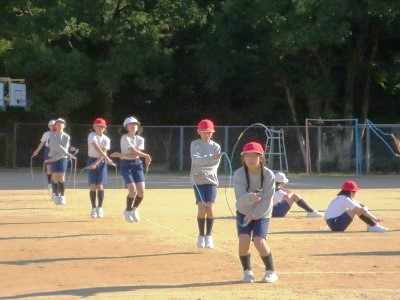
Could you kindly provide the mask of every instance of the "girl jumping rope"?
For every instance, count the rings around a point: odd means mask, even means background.
[[[199,122],[197,130],[200,138],[192,142],[190,147],[191,159],[192,160],[190,176],[191,180],[194,185],[194,190],[196,199],[196,203],[198,207],[197,220],[199,232],[197,247],[202,248],[214,248],[214,242],[211,234],[214,222],[214,205],[216,197],[218,183],[217,172],[221,156],[221,148],[219,144],[211,140],[212,136],[215,131],[213,122],[207,119],[205,119]],[[207,227],[205,234],[205,223]]]
[[[128,190],[128,195],[126,199],[126,208],[124,212],[125,220],[131,223],[140,221],[140,217],[138,211],[138,207],[143,200],[145,189],[145,179],[141,157],[145,159],[146,169],[150,165],[151,161],[150,155],[143,152],[144,148],[144,138],[138,135],[141,131],[139,127],[140,123],[135,117],[129,117],[124,120],[123,126],[127,131],[127,133],[121,137],[121,153],[115,152],[110,155],[112,157],[116,157],[121,158],[121,174]]]
[[[55,121],[55,125],[56,131],[50,134],[49,143],[49,147],[50,149],[49,154],[51,165],[52,178],[53,186],[53,199],[56,205],[66,205],[65,188],[65,175],[67,168],[68,163],[68,159],[72,159],[73,155],[68,152],[69,148],[70,140],[70,136],[63,131],[66,125],[65,119],[60,118]]]
[[[252,240],[261,257],[266,269],[262,282],[276,282],[278,278],[274,270],[272,254],[266,242],[269,222],[272,214],[272,199],[275,188],[274,176],[273,172],[266,167],[263,147],[259,143],[251,142],[245,145],[241,154],[242,167],[235,171],[234,176],[234,187],[236,199],[237,217],[236,216],[239,241],[239,256],[243,269],[243,282],[252,283],[254,280],[253,272],[251,266],[250,241]]]
[[[375,216],[371,213],[365,205],[358,202],[354,199],[356,192],[360,189],[354,181],[347,181],[343,183],[341,190],[336,197],[329,205],[325,213],[326,223],[332,231],[344,232],[353,220],[354,216],[357,215],[361,220],[367,224],[367,231],[374,232],[386,232],[388,229],[376,223],[384,221],[382,219]]]
[[[103,207],[104,193],[104,186],[106,185],[107,177],[107,164],[112,165],[113,163],[107,155],[107,152],[110,148],[110,139],[105,134],[107,125],[105,120],[101,118],[97,118],[93,124],[93,132],[90,133],[88,137],[88,160],[87,165],[89,168],[88,176],[90,188],[90,199],[92,207],[91,216],[93,218],[102,218],[104,215]],[[98,205],[96,207],[96,190],[97,192]]]
[[[41,141],[37,148],[33,153],[33,157],[37,156],[42,147],[45,146],[44,155],[44,161],[48,161],[49,157],[48,155],[50,150],[49,147],[49,139],[51,132],[55,132],[54,124],[55,126],[55,122],[54,120],[50,120],[48,124],[49,131],[46,131],[43,135],[41,139]],[[50,163],[45,162],[47,178],[48,184],[47,189],[51,191],[52,189],[51,176],[51,172]]]

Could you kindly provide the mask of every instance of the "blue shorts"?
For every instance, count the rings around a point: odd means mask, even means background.
[[[130,160],[123,159],[122,158],[120,167],[121,171],[121,174],[124,180],[126,185],[130,184],[131,183],[136,183],[143,182],[145,181],[144,176],[143,168],[143,164],[140,158],[136,158],[138,159]]]
[[[100,162],[94,170],[89,169],[88,171],[88,175],[89,185],[106,185],[107,177],[107,165],[104,161],[100,161]],[[87,166],[89,166],[94,163],[97,159],[98,158],[90,157],[88,159]]]
[[[343,214],[335,218],[327,219],[326,222],[329,227],[332,231],[336,231],[343,232],[350,224],[353,220],[350,215],[346,212],[343,213]]]
[[[236,215],[237,227],[238,235],[245,234],[250,236],[253,234],[252,238],[256,237],[260,237],[261,238],[266,239],[270,219],[268,218],[264,218],[256,220],[252,220],[249,224],[244,227],[238,224],[244,224],[244,221],[245,215],[241,213],[238,211],[236,211]]]
[[[285,217],[285,216],[290,209],[291,207],[287,201],[285,200],[283,200],[273,205],[272,217]]]
[[[51,172],[54,173],[66,173],[67,169],[67,167],[69,159],[67,158],[62,158],[56,161],[51,163]]]
[[[196,200],[196,205],[198,202],[211,203],[215,203],[217,191],[217,187],[215,185],[209,184],[205,184],[201,185],[193,186],[195,194]]]

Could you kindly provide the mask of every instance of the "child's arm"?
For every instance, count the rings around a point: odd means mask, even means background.
[[[258,219],[262,217],[263,215],[267,213],[268,209],[272,208],[273,197],[275,189],[275,183],[273,174],[270,170],[270,174],[266,179],[266,180],[262,194],[262,201],[259,202],[256,207],[253,208],[252,214],[254,218],[254,219]]]
[[[103,156],[101,156],[97,158],[96,161],[92,163],[89,167],[89,169],[94,170],[103,158]]]
[[[354,210],[358,213],[360,213],[368,217],[374,221],[377,222],[381,222],[384,220],[374,215],[368,210],[363,207],[355,207]]]
[[[199,166],[203,166],[212,163],[212,162],[220,159],[221,155],[220,150],[217,149],[217,153],[207,153],[209,154],[200,153],[198,147],[195,142],[192,142],[190,149],[191,159],[193,164]]]
[[[45,142],[41,141],[43,142],[40,142],[40,143],[35,151],[34,151],[32,156],[37,156],[42,147],[44,146]]]
[[[292,190],[284,188],[280,189],[286,193],[288,198],[291,198],[292,197],[294,192]]]
[[[151,163],[151,157],[150,155],[143,152],[142,151],[135,148],[131,146],[128,149],[135,158],[137,156],[145,158],[145,162],[147,166]]]
[[[234,189],[235,193],[236,201],[241,203],[245,205],[250,205],[254,202],[256,202],[260,201],[260,197],[255,193],[251,193],[247,192],[246,187],[246,185],[242,177],[242,176],[235,172],[234,177]]]
[[[107,156],[107,153],[105,148],[101,148],[98,144],[97,142],[92,142],[94,143],[91,143],[94,147],[97,152],[101,155],[98,159],[98,161],[96,165],[104,158],[105,159],[107,164],[113,164],[112,160]]]

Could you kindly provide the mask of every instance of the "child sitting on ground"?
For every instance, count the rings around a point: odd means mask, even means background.
[[[307,211],[307,217],[323,217],[323,214],[313,209],[304,201],[299,194],[295,193],[291,190],[283,188],[285,184],[289,182],[284,173],[279,172],[274,175],[275,179],[275,186],[276,184],[275,192],[273,198],[273,208],[272,217],[283,217],[287,214],[294,202],[300,207],[306,211]]]

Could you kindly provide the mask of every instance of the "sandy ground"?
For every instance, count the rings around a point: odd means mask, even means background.
[[[66,206],[55,206],[44,190],[0,190],[0,299],[71,299],[75,298],[118,299],[266,299],[399,299],[400,265],[400,227],[397,222],[400,217],[400,189],[382,190],[371,189],[360,191],[357,198],[369,206],[373,212],[384,219],[384,225],[392,230],[385,233],[370,233],[365,231],[366,225],[357,218],[346,233],[330,233],[323,220],[306,218],[306,213],[295,205],[287,218],[271,220],[267,241],[273,252],[275,268],[280,280],[272,284],[260,283],[264,270],[261,260],[252,245],[252,261],[256,282],[252,284],[241,284],[242,272],[237,253],[237,241],[235,223],[228,208],[223,189],[219,189],[216,209],[217,215],[214,229],[215,249],[196,249],[197,234],[196,211],[192,189],[149,189],[140,208],[141,222],[129,224],[122,216],[126,194],[125,190],[107,190],[104,207],[106,216],[102,219],[89,218],[90,208],[87,190],[71,190],[67,191],[68,202]],[[323,212],[338,190],[299,190],[308,203]],[[233,196],[229,194],[229,204],[233,205]]]

